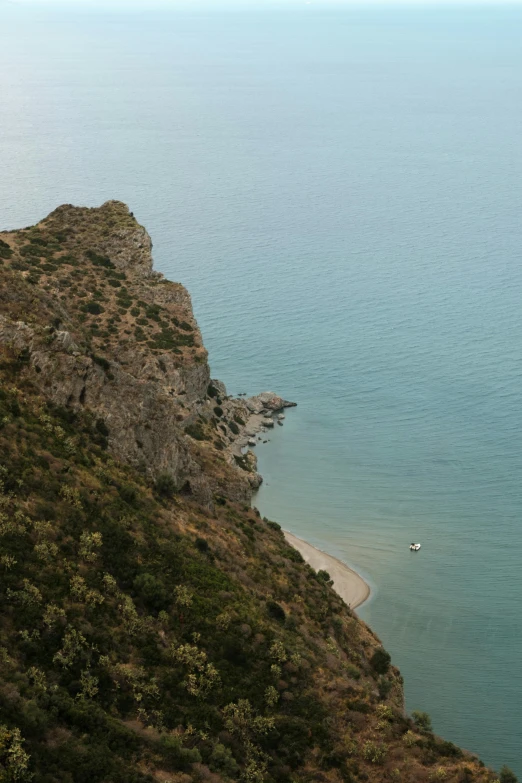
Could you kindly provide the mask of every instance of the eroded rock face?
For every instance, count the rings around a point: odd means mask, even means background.
[[[164,472],[171,474],[180,486],[189,478],[197,478],[201,471],[192,457],[179,426],[177,403],[155,380],[145,380],[132,374],[113,361],[106,370],[89,356],[70,350],[76,347],[70,336],[66,340],[59,331],[54,339],[43,345],[39,332],[20,321],[13,325],[0,315],[0,342],[13,346],[18,352],[27,351],[29,355],[29,368],[35,381],[43,394],[57,406],[88,409],[104,422],[109,432],[109,446],[116,457],[137,467],[154,477]]]

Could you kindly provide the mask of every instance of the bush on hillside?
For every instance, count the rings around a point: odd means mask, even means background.
[[[280,622],[284,622],[286,618],[286,614],[284,610],[277,602],[271,600],[267,602],[267,610],[269,615]]]
[[[423,731],[432,732],[432,725],[430,716],[426,712],[414,711],[412,713],[412,718],[416,726]]]
[[[98,315],[104,312],[104,309],[99,303],[91,301],[86,304],[83,309],[87,312],[94,315]]]
[[[388,671],[391,661],[391,657],[389,653],[382,648],[378,648],[374,653],[370,661],[370,663],[375,672],[379,674],[384,674]]]
[[[322,569],[317,572],[317,576],[319,580],[327,584],[331,584],[334,582],[331,578],[329,573],[325,570]]]
[[[169,473],[163,473],[158,476],[155,483],[155,487],[156,491],[160,496],[170,498],[176,491],[176,484],[173,478]]]
[[[13,252],[9,245],[5,242],[2,240],[0,240],[0,258],[4,259],[8,259],[12,256]]]
[[[201,423],[198,422],[193,424],[189,424],[185,429],[186,434],[187,434],[194,439],[202,441],[208,439],[204,431]]]
[[[504,765],[500,771],[500,778],[499,776],[500,783],[518,783],[518,779],[511,769]]]

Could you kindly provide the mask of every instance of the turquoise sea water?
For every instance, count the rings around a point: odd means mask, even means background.
[[[62,202],[96,205],[111,197],[126,200],[153,236],[157,268],[189,287],[216,377],[224,379],[232,392],[272,389],[300,403],[259,451],[259,463],[266,480],[256,502],[263,513],[359,569],[372,585],[374,597],[359,612],[381,637],[405,676],[407,708],[428,710],[438,732],[496,765],[506,762],[522,775],[522,682],[522,480],[522,10],[516,7],[449,10],[322,9],[312,6],[238,12],[107,14],[0,7],[0,228],[31,224]],[[423,542],[419,555],[407,551],[411,540]]]

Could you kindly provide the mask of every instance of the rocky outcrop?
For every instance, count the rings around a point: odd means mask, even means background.
[[[27,357],[27,371],[44,396],[58,406],[89,410],[102,424],[114,456],[156,479],[162,473],[170,474],[178,488],[185,488],[210,504],[215,492],[246,502],[261,482],[254,454],[242,455],[247,439],[266,426],[273,426],[272,412],[293,405],[269,391],[248,399],[230,399],[222,382],[211,379],[207,357],[186,288],[153,271],[151,238],[122,202],[111,201],[94,210],[66,205],[58,208],[37,226],[17,232],[3,233],[12,252],[8,267],[14,285],[5,287],[0,304],[0,343]]]
[[[268,391],[244,400],[245,404],[252,413],[256,414],[264,412],[274,412],[279,411],[285,408],[295,407],[297,403],[288,401],[277,395],[274,392]]]
[[[152,254],[152,241],[146,229],[138,223],[125,204],[116,200],[105,202],[100,208],[84,208],[68,204],[59,206],[39,225],[43,228],[51,228],[54,233],[61,232],[68,244],[83,245],[85,250],[91,250],[109,257],[112,263],[120,270],[131,270],[145,277],[154,276]]]

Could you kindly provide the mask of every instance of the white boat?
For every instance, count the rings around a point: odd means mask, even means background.
[[[421,547],[421,544],[419,543],[411,543],[409,548],[410,548],[411,551],[419,551]]]

